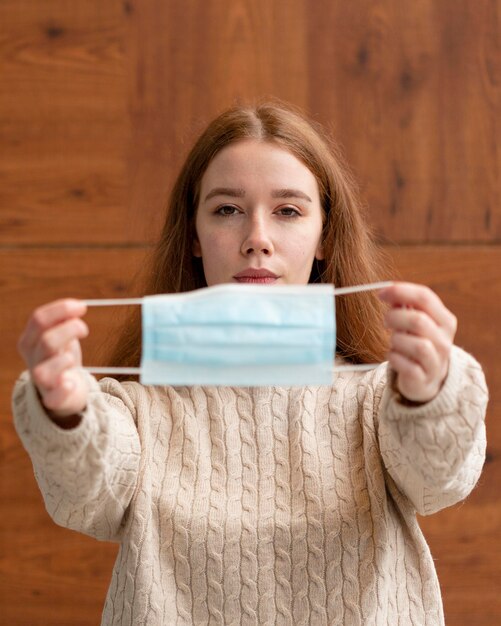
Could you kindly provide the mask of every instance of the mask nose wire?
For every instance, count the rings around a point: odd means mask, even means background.
[[[119,298],[115,299],[89,299],[80,301],[87,306],[109,306],[132,305],[141,305],[145,298]],[[382,289],[393,285],[393,281],[383,281],[374,283],[338,288],[334,288],[334,295],[343,295],[365,291]],[[101,374],[116,374],[137,375],[141,375],[141,368],[129,367],[99,367],[89,366],[82,368],[90,373]],[[372,364],[351,364],[343,366],[334,366],[334,371],[364,371],[373,369],[379,366],[380,363]]]

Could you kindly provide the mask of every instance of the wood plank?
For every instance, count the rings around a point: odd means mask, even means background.
[[[293,102],[330,127],[341,141],[359,179],[380,235],[394,241],[453,240],[498,241],[501,230],[499,210],[501,156],[495,146],[500,137],[499,58],[497,51],[500,18],[494,2],[477,7],[444,1],[439,8],[432,0],[404,9],[398,0],[388,0],[377,5],[364,0],[356,5],[324,0],[306,8],[299,0],[285,4],[265,2],[167,3],[157,0],[140,3],[78,3],[78,8],[60,0],[49,5],[32,0],[20,4],[10,0],[0,7],[2,23],[9,25],[1,50],[4,89],[0,98],[0,131],[8,149],[0,164],[6,175],[1,190],[4,209],[0,219],[5,241],[18,243],[149,241],[158,228],[167,192],[193,139],[209,119],[233,102],[270,94]]]
[[[126,77],[124,46],[126,16],[120,0],[103,3],[96,0],[74,3],[59,0],[49,3],[27,0],[21,3],[9,0],[0,5],[0,21],[4,26],[0,54],[2,65],[2,89],[0,93],[0,135],[4,148],[0,154],[0,169],[2,173],[0,227],[4,244],[83,242],[124,242],[134,238],[124,218],[127,172],[126,168],[128,129]]]
[[[0,266],[9,269],[4,273],[3,296],[9,307],[4,307],[0,325],[5,347],[4,366],[0,375],[0,497],[2,518],[0,571],[2,603],[8,624],[46,625],[49,614],[51,624],[98,623],[116,549],[113,545],[103,544],[55,526],[47,516],[33,476],[30,462],[11,425],[9,400],[13,381],[22,367],[21,359],[16,355],[15,343],[29,313],[38,304],[69,295],[79,297],[113,297],[138,294],[130,285],[131,279],[144,260],[146,249],[115,249],[23,250],[0,250]],[[434,556],[442,587],[448,626],[489,626],[501,619],[501,606],[497,585],[500,575],[501,497],[499,493],[501,474],[501,395],[495,383],[501,376],[501,366],[497,357],[496,329],[501,307],[500,249],[492,246],[418,246],[386,249],[402,278],[431,285],[460,319],[458,343],[475,354],[485,368],[491,393],[488,415],[489,458],[478,486],[464,503],[420,520]],[[85,353],[91,359],[116,326],[109,310],[95,310],[89,322],[92,330]],[[74,612],[82,588],[87,596]]]
[[[151,0],[137,6],[131,26],[133,75],[131,86],[134,144],[131,202],[136,226],[148,241],[158,227],[165,196],[187,150],[206,122],[231,103],[271,94],[293,102],[330,129],[343,146],[371,211],[371,218],[380,236],[391,242],[457,241],[487,242],[500,240],[501,154],[496,147],[501,137],[500,58],[499,51],[500,14],[495,1],[478,7],[466,2],[423,2],[408,6],[394,0],[375,4],[369,0],[353,3],[323,0],[305,6],[302,2],[274,3],[216,2],[180,8],[173,3]],[[143,204],[150,219],[142,221],[136,207]],[[177,70],[188,69],[190,82]]]
[[[310,105],[321,121],[333,127],[360,182],[376,228],[381,235],[394,242],[452,241],[467,242],[499,241],[501,234],[501,215],[499,209],[501,193],[501,154],[498,148],[501,137],[501,60],[499,40],[501,14],[499,1],[477,4],[452,0],[405,3],[395,0],[374,3],[369,0],[362,0],[356,3],[327,1],[314,4],[308,15],[310,73],[309,78]]]
[[[309,76],[306,24],[311,7],[300,0],[290,0],[286,3],[257,0],[250,2],[244,0],[184,3],[149,0],[135,5],[130,28],[131,36],[129,50],[131,67],[130,81],[131,127],[132,138],[130,198],[132,229],[147,241],[153,238],[161,223],[166,196],[192,144],[210,120],[229,106],[268,95],[278,97],[302,106],[307,105]]]

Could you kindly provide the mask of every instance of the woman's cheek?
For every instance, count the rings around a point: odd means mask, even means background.
[[[219,265],[223,264],[225,260],[232,256],[233,250],[236,244],[235,239],[228,231],[215,231],[206,233],[206,235],[203,248],[202,248],[205,259],[208,263],[218,263]]]
[[[291,257],[301,262],[305,260],[310,256],[311,252],[308,247],[305,246],[305,241],[299,237],[295,237],[293,238],[289,238],[285,244],[286,248],[286,254]]]

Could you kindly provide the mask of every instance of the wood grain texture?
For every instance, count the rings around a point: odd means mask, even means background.
[[[0,56],[2,83],[0,94],[0,137],[3,145],[0,154],[0,205],[0,229],[3,244],[25,244],[69,242],[123,242],[134,236],[127,229],[123,211],[126,187],[127,111],[124,47],[125,18],[122,5],[118,0],[69,3],[62,0],[53,0],[49,3],[32,0],[6,0],[0,4]]]
[[[0,266],[11,268],[3,285],[3,296],[12,305],[3,312],[1,328],[6,366],[1,369],[0,390],[0,495],[2,523],[1,531],[0,590],[2,604],[8,624],[98,624],[117,546],[98,542],[55,526],[46,513],[34,479],[31,464],[18,439],[11,422],[9,400],[13,382],[23,366],[15,348],[17,338],[32,308],[59,297],[115,297],[138,294],[130,281],[145,258],[146,249],[79,249],[75,250],[36,250],[0,251]],[[491,626],[501,619],[501,600],[498,592],[501,579],[501,497],[498,486],[501,479],[501,393],[495,382],[501,380],[501,364],[498,358],[497,321],[501,313],[501,280],[498,269],[501,263],[501,250],[491,246],[417,246],[388,249],[401,278],[430,285],[459,317],[458,343],[477,357],[485,369],[491,395],[487,419],[488,433],[488,460],[478,486],[464,503],[420,520],[434,556],[442,588],[448,626]],[[106,357],[102,348],[118,326],[111,309],[92,310],[87,317],[91,332],[84,349],[86,364],[92,359],[104,365]],[[80,601],[81,590],[85,590],[85,598]]]
[[[305,25],[312,5],[299,0],[284,3],[256,0],[168,2],[161,0],[147,0],[136,4],[129,31],[131,37],[129,49],[131,68],[129,88],[132,116],[131,188],[129,207],[132,229],[147,241],[153,240],[160,225],[162,212],[168,191],[180,166],[193,142],[210,120],[232,104],[268,97],[278,97],[304,107],[307,103],[309,68]]]
[[[300,106],[316,120],[322,122],[340,142],[360,182],[364,196],[372,208],[373,223],[381,237],[392,242],[455,241],[464,243],[498,241],[501,236],[501,155],[499,149],[501,134],[501,12],[499,0],[479,3],[452,0],[403,3],[398,0],[344,2],[292,0],[288,3],[240,0],[205,3],[167,3],[151,0],[135,5],[135,20],[131,23],[133,64],[130,91],[134,114],[133,132],[135,149],[132,166],[134,173],[130,210],[136,227],[149,240],[158,226],[159,211],[185,152],[207,120],[236,101],[250,101],[265,96],[277,96]],[[152,218],[145,222],[139,218],[145,211]]]
[[[411,5],[392,0],[375,4],[365,0],[355,3],[295,0],[288,3],[246,0],[172,3],[158,0],[77,4],[6,0],[0,8],[4,32],[1,47],[3,89],[0,95],[0,131],[6,148],[0,161],[5,180],[0,191],[3,209],[0,221],[4,241],[18,243],[150,241],[157,230],[168,190],[191,142],[211,117],[234,102],[274,96],[291,101],[325,124],[341,142],[373,210],[373,221],[380,235],[392,241],[500,241],[500,77],[501,73],[499,0],[479,3],[429,0]],[[59,220],[55,229],[48,216],[55,212]]]
[[[388,0],[376,3],[362,0],[356,3],[324,2],[310,13],[308,50],[310,57],[310,107],[342,142],[349,160],[362,183],[365,196],[373,211],[375,225],[382,236],[396,242],[447,241],[478,242],[499,241],[501,233],[500,141],[501,137],[501,4],[497,1],[477,3],[451,0],[411,3]]]

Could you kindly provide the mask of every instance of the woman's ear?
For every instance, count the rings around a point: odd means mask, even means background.
[[[315,255],[315,259],[320,260],[324,260],[325,258],[325,256],[323,242],[319,242]]]

